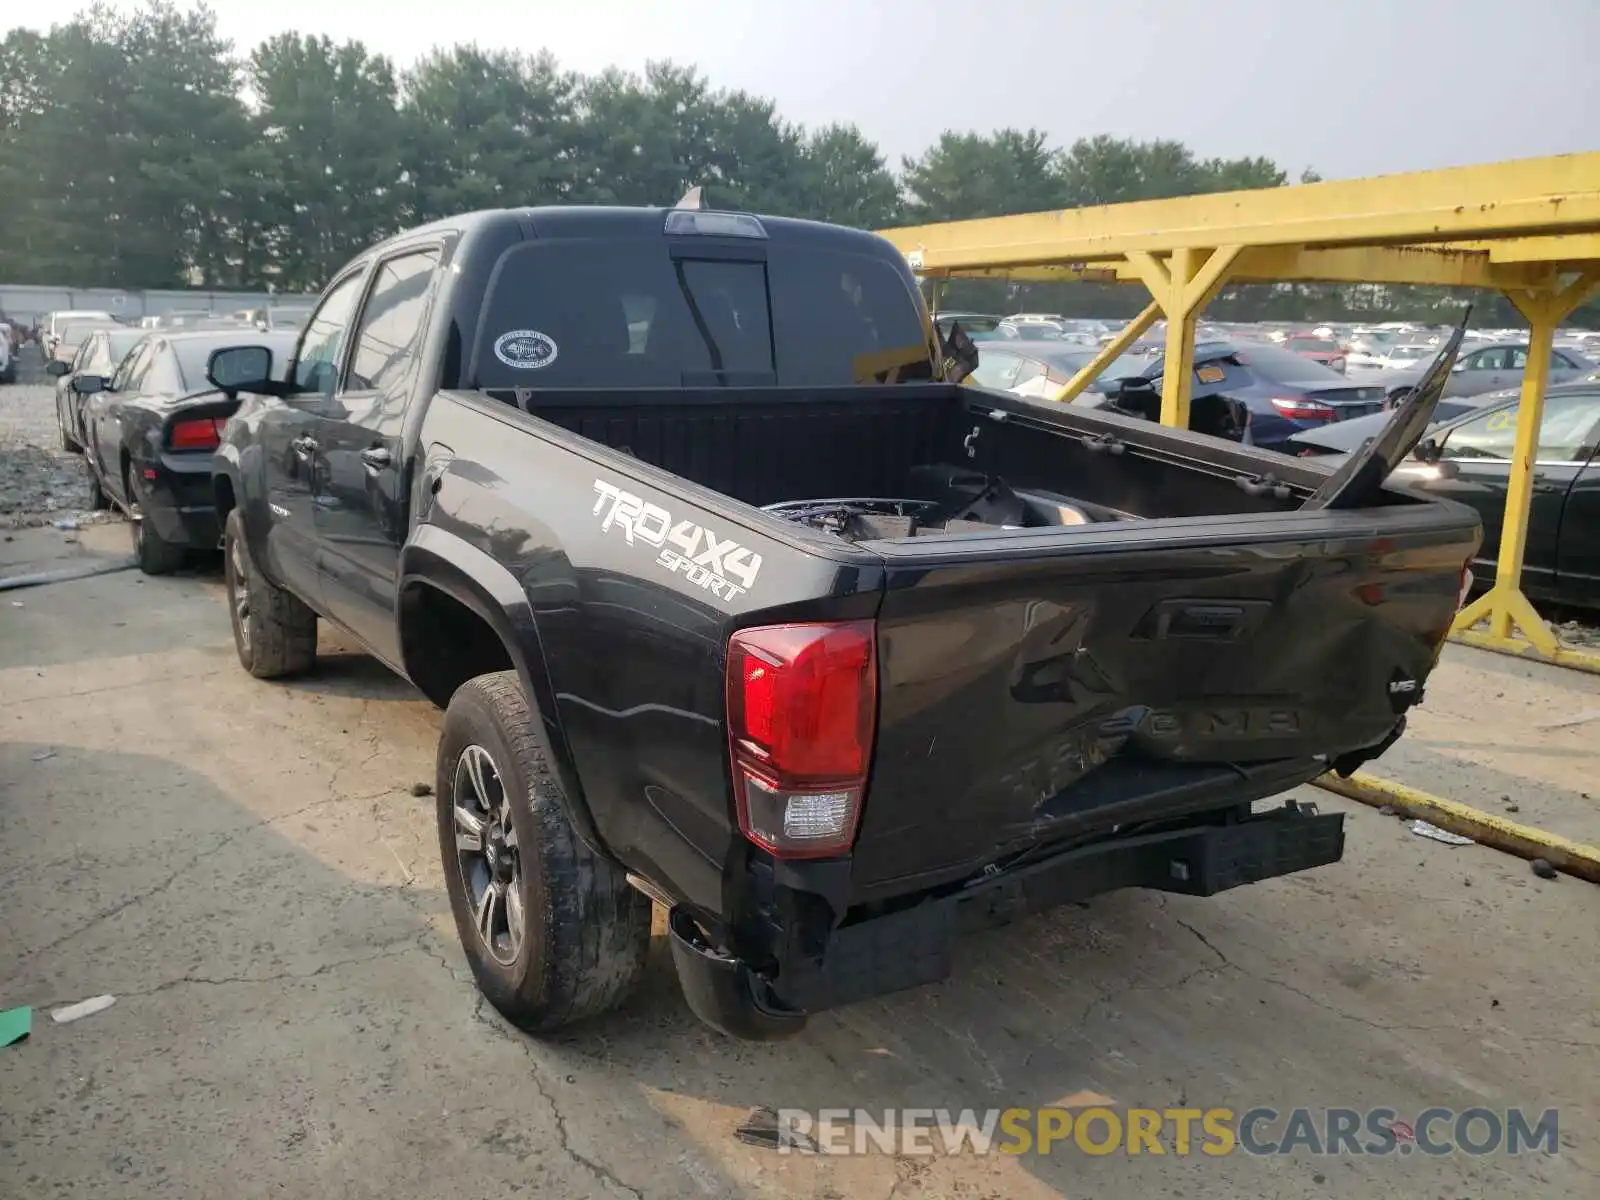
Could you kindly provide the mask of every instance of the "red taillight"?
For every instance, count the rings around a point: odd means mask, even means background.
[[[733,781],[739,825],[746,838],[781,858],[814,858],[844,853],[854,840],[871,757],[876,723],[877,677],[873,621],[758,626],[736,632],[729,641],[727,691]]]
[[[215,449],[220,443],[220,435],[227,418],[184,419],[174,423],[170,430],[168,440],[169,447],[175,451],[208,450]]]
[[[1335,419],[1335,412],[1331,407],[1311,400],[1295,398],[1273,398],[1271,402],[1276,411],[1286,418],[1298,420],[1331,421]]]

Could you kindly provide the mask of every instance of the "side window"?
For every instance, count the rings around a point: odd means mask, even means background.
[[[1585,457],[1589,452],[1592,432],[1600,415],[1600,395],[1580,394],[1547,398],[1535,459],[1550,462],[1573,461]],[[1448,434],[1442,453],[1445,458],[1509,460],[1514,451],[1518,408],[1514,406],[1486,414],[1459,426]]]
[[[422,337],[434,275],[441,254],[436,248],[401,255],[379,264],[373,287],[358,323],[346,381],[348,390],[385,390],[407,376]]]
[[[1508,365],[1510,369],[1520,370],[1525,369],[1527,360],[1527,353],[1521,349],[1513,348],[1506,351],[1509,359]]]
[[[325,297],[307,324],[298,346],[294,371],[294,391],[298,393],[316,393],[330,398],[335,390],[338,374],[338,363],[365,271],[357,271],[339,282]]]
[[[116,391],[125,390],[133,371],[138,368],[148,351],[149,347],[148,343],[141,343],[123,359],[111,381],[111,390]]]
[[[1559,369],[1575,370],[1580,368],[1580,364],[1568,355],[1560,351],[1552,351],[1552,358],[1554,366]]]

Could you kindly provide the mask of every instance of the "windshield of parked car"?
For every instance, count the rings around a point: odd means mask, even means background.
[[[1340,347],[1337,342],[1327,339],[1308,337],[1290,337],[1285,344],[1290,351],[1307,352],[1319,352],[1333,353],[1339,351]]]
[[[553,239],[522,244],[508,252],[500,264],[472,359],[473,385],[486,388],[675,387],[731,383],[823,386],[931,380],[936,370],[935,350],[910,281],[888,259],[836,249],[763,242],[765,260],[728,258],[725,245],[698,247],[686,238],[652,244],[633,240]]]
[[[1272,382],[1315,383],[1347,383],[1346,377],[1331,369],[1280,347],[1264,343],[1237,347],[1234,355],[1239,361]]]
[[[61,330],[57,352],[57,357],[64,357],[68,350],[75,351],[90,335],[98,330],[116,327],[114,322],[102,321],[90,321],[65,325]]]

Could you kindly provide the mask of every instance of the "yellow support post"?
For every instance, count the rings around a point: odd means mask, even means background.
[[[1560,322],[1600,285],[1600,273],[1588,271],[1556,293],[1508,289],[1506,295],[1530,324],[1528,355],[1518,408],[1516,435],[1497,560],[1495,582],[1485,594],[1461,610],[1453,625],[1453,633],[1472,644],[1519,654],[1531,649],[1547,659],[1556,660],[1560,649],[1557,640],[1520,588],[1536,459],[1549,374],[1554,333]],[[1487,618],[1488,632],[1468,636],[1473,626]],[[1513,636],[1519,628],[1525,641]]]
[[[1243,247],[1229,244],[1210,252],[1184,247],[1176,248],[1166,264],[1144,250],[1131,250],[1126,254],[1129,264],[1143,280],[1168,320],[1163,366],[1161,424],[1182,428],[1189,426],[1194,360],[1195,326],[1199,314],[1221,288]]]
[[[1106,344],[1089,363],[1079,370],[1054,398],[1055,402],[1068,403],[1074,399],[1116,359],[1122,355],[1141,336],[1145,333],[1160,315],[1161,309],[1159,302],[1149,304],[1121,331]]]

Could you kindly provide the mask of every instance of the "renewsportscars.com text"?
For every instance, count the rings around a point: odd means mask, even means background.
[[[1345,1155],[1354,1156],[1559,1153],[1558,1109],[1543,1111],[1429,1108],[1408,1119],[1391,1108],[1297,1108],[1281,1112],[1272,1108],[1114,1108],[1098,1106],[1075,1110],[1056,1107],[976,1110],[922,1109],[780,1109],[777,1113],[779,1153],[931,1155],[1061,1153],[1149,1155]]]

